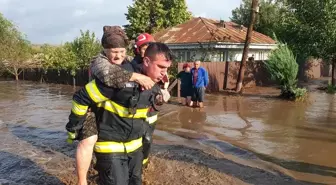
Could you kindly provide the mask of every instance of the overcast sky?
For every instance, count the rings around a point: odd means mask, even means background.
[[[0,0],[0,12],[8,19],[12,21],[18,26],[21,31],[25,33],[30,41],[37,44],[46,43],[55,44],[59,44],[66,41],[70,41],[74,38],[79,35],[79,30],[90,30],[95,32],[98,38],[100,38],[102,33],[102,27],[105,25],[121,25],[128,24],[124,14],[127,12],[127,6],[132,4],[132,0]],[[241,0],[187,0],[187,4],[190,11],[196,16],[208,17],[208,18],[229,20],[232,10],[240,5]]]

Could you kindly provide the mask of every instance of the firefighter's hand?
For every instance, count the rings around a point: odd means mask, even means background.
[[[159,106],[163,105],[164,102],[163,97],[161,94],[158,94],[155,98],[155,105]]]
[[[155,84],[155,83],[152,79],[147,76],[137,73],[133,73],[132,77],[131,77],[130,81],[134,81],[140,84],[140,86],[141,86],[146,90],[148,90],[152,88]]]
[[[167,74],[163,77],[162,81],[163,83],[163,87],[164,89],[168,89],[169,85],[169,79]]]
[[[75,132],[68,132],[68,137],[66,141],[68,142],[66,143],[72,144],[75,139],[76,141],[78,134]]]
[[[161,89],[162,99],[164,103],[165,101],[165,103],[169,101],[170,97],[171,97],[169,91],[166,89]]]

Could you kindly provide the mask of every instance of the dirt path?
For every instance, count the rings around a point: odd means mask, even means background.
[[[243,164],[224,158],[222,154],[214,149],[211,149],[206,152],[199,149],[186,147],[187,146],[165,145],[156,145],[154,148],[154,154],[148,167],[144,172],[144,184],[158,185],[161,184],[184,184],[188,185],[205,184],[211,184],[215,185],[228,184],[232,185],[249,184],[267,185],[274,184],[299,185],[315,184],[296,180],[278,171],[269,171]]]

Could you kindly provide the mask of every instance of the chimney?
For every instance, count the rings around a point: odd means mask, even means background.
[[[220,20],[220,21],[219,25],[224,28],[225,28],[225,24],[224,20]]]

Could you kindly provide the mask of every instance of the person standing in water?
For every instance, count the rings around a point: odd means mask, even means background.
[[[194,68],[191,69],[192,76],[193,90],[192,103],[191,101],[190,106],[198,106],[201,108],[203,108],[204,107],[203,102],[204,102],[205,90],[209,82],[208,72],[202,67],[201,68],[201,63],[200,61],[196,61],[195,63],[194,61]]]
[[[184,102],[181,104],[189,105],[191,101],[192,91],[192,78],[191,69],[189,65],[187,63],[183,65],[183,71],[179,72],[176,77],[178,79],[181,81],[180,90],[180,94],[183,99],[184,97]]]

